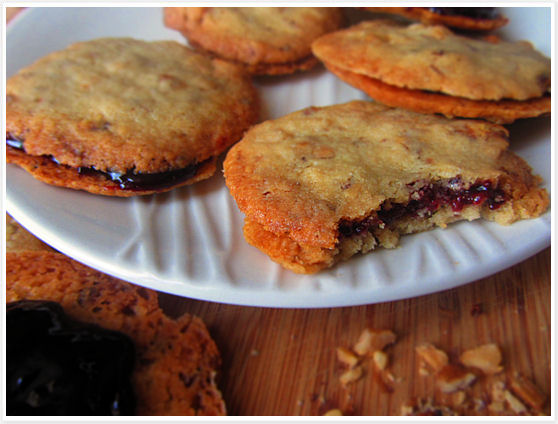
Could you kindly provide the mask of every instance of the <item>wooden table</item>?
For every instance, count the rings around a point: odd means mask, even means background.
[[[437,403],[447,403],[449,399],[437,390],[434,375],[423,375],[414,347],[423,342],[430,342],[445,351],[454,363],[463,350],[487,343],[496,343],[502,351],[504,371],[500,379],[519,371],[549,397],[551,385],[551,249],[547,248],[524,262],[494,275],[458,288],[417,298],[364,306],[320,309],[284,309],[235,306],[187,299],[165,294],[160,295],[161,305],[169,315],[176,316],[186,312],[200,316],[205,322],[221,351],[223,360],[220,385],[230,415],[319,415],[336,408],[348,415],[400,415],[402,406],[416,398],[434,398]],[[378,377],[370,359],[363,360],[364,376],[345,387],[338,381],[345,369],[336,356],[336,347],[351,347],[366,327],[377,329],[389,329],[397,334],[397,342],[386,350],[390,359],[389,369],[394,378],[388,390]],[[487,401],[490,388],[487,380],[482,378],[466,390],[467,402],[477,407],[468,409],[468,413],[488,413],[478,400]],[[548,402],[544,412],[550,413]]]

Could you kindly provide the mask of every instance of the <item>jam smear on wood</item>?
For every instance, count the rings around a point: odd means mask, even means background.
[[[133,342],[124,334],[94,325],[81,323],[67,317],[60,305],[55,302],[35,300],[23,300],[7,304],[6,321],[6,389],[7,415],[82,415],[134,415],[136,401],[130,380],[134,365],[135,349]]]

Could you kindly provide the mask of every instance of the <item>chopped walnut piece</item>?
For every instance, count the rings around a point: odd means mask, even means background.
[[[509,378],[509,385],[512,392],[516,395],[524,402],[537,411],[540,411],[546,402],[546,397],[535,384],[521,375],[515,374]]]
[[[476,376],[472,373],[458,366],[452,364],[448,364],[437,374],[437,382],[438,386],[443,393],[452,393],[466,388],[472,384],[476,380]]]
[[[517,414],[522,414],[527,413],[527,409],[523,403],[512,394],[509,390],[505,390],[504,395],[506,401],[510,408]]]
[[[386,368],[388,361],[388,357],[386,353],[382,351],[374,351],[372,356],[375,365],[379,370],[383,370]]]
[[[492,374],[496,374],[502,371],[503,367],[500,365],[502,358],[501,353],[497,345],[493,343],[489,343],[463,352],[460,358],[461,363],[468,367],[480,369],[484,373],[489,375]]]
[[[342,374],[339,379],[340,383],[344,386],[346,386],[351,383],[356,381],[362,377],[363,373],[363,369],[359,366],[354,366],[356,367],[351,368]]]
[[[322,415],[324,416],[343,416],[343,414],[341,410],[336,408],[329,410]]]
[[[415,350],[421,359],[425,362],[436,372],[438,372],[444,368],[449,362],[447,354],[430,343],[426,342],[416,346]]]
[[[359,360],[357,356],[351,351],[348,349],[343,347],[339,347],[336,349],[337,355],[337,357],[340,362],[350,367],[351,368],[357,365],[357,364]]]
[[[381,351],[388,345],[394,343],[396,340],[396,334],[389,330],[375,330],[366,328],[361,334],[356,344],[354,345],[353,350],[359,355],[366,355],[375,351]]]

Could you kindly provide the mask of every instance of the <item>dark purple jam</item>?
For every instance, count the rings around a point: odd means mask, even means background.
[[[338,228],[340,235],[346,237],[355,236],[366,232],[370,232],[377,228],[383,228],[405,217],[428,218],[444,206],[449,205],[454,212],[460,213],[466,205],[486,205],[491,210],[497,210],[508,198],[502,190],[492,186],[490,181],[477,182],[466,189],[462,180],[457,177],[452,179],[434,183],[424,184],[418,182],[408,185],[410,192],[408,204],[402,204],[385,202],[375,216],[371,216],[359,221],[341,220]]]
[[[477,19],[495,19],[498,15],[494,7],[430,7],[427,9],[432,12],[440,15],[451,16],[462,16]]]
[[[157,190],[167,188],[188,180],[194,177],[200,168],[205,162],[191,164],[184,168],[157,173],[135,173],[132,169],[125,173],[100,171],[92,167],[77,167],[77,172],[81,175],[101,176],[118,184],[122,190]],[[6,144],[13,148],[24,151],[24,141],[8,133],[6,140]],[[45,156],[57,164],[60,164],[56,159],[51,156]]]
[[[79,175],[101,175],[107,179],[119,184],[120,188],[127,190],[156,190],[171,187],[182,182],[190,179],[195,176],[203,162],[201,163],[195,163],[183,168],[175,170],[157,173],[135,173],[131,170],[125,173],[109,172],[99,171],[92,167],[77,167]]]
[[[135,350],[133,342],[124,334],[75,321],[66,316],[60,305],[56,302],[23,300],[7,304],[6,317],[6,401],[7,415],[59,416],[76,415],[134,415],[136,402],[130,379],[134,366]]]

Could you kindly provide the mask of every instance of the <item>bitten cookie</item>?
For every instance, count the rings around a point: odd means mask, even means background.
[[[424,113],[440,113],[450,117],[484,118],[497,123],[510,123],[517,119],[550,114],[550,59],[538,52],[527,42],[488,41],[456,35],[445,27],[414,24],[407,26],[388,20],[364,21],[352,27],[320,37],[312,46],[314,54],[323,61],[327,68],[343,80],[364,91],[376,100],[391,106],[401,107]]]
[[[324,34],[336,30],[342,25],[343,16],[340,8],[329,7],[200,7],[167,7],[164,11],[164,21],[166,26],[182,33],[192,45],[227,60],[241,64],[253,75],[271,75],[286,74],[310,69],[320,62],[312,55],[310,46],[313,40]]]
[[[473,31],[491,31],[501,27],[508,23],[508,19],[498,12],[497,8],[491,7],[364,7],[363,9],[373,12],[387,13],[405,17],[412,20],[416,20],[428,24],[438,24],[457,29]]]
[[[400,235],[419,232],[456,221],[484,218],[503,224],[510,224],[520,219],[537,217],[547,209],[549,202],[547,191],[538,187],[541,179],[531,174],[529,165],[508,149],[507,131],[504,127],[481,120],[452,120],[435,115],[420,114],[371,102],[355,101],[349,103],[321,108],[312,107],[255,126],[228,152],[224,165],[226,183],[239,208],[245,215],[244,235],[248,242],[260,249],[286,268],[301,273],[312,273],[328,267],[357,253],[365,253],[379,246],[390,248],[397,246]]]
[[[178,43],[170,41],[149,42],[125,38],[104,38],[74,44],[63,50],[50,54],[18,72],[7,81],[6,103],[7,161],[21,166],[38,179],[47,183],[112,196],[128,196],[160,192],[207,178],[216,170],[216,157],[241,138],[244,131],[258,119],[258,104],[255,90],[249,78],[241,68],[224,61],[209,58]]]
[[[109,330],[119,331],[131,338],[135,346],[136,356],[135,367],[132,374],[132,383],[137,401],[137,415],[224,415],[226,411],[224,402],[215,382],[216,373],[220,363],[219,351],[200,318],[186,314],[175,320],[168,318],[159,307],[156,292],[123,282],[89,268],[59,253],[26,251],[28,252],[9,252],[6,256],[6,302],[12,302],[24,299],[53,301],[59,303],[70,318],[86,323],[95,324]]]

